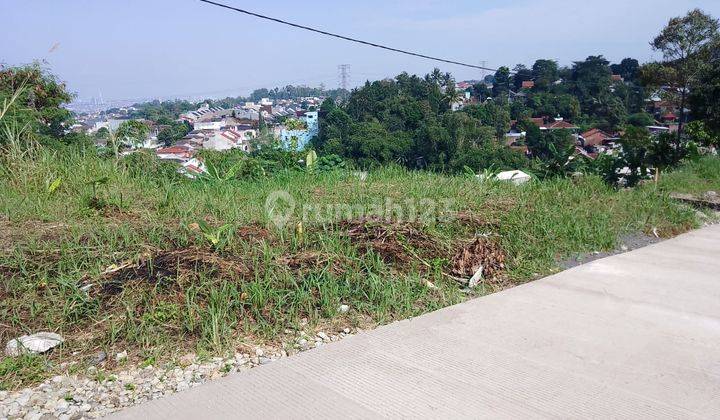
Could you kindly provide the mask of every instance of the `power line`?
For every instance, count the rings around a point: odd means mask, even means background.
[[[435,57],[391,47],[329,32],[275,18],[231,6],[221,3],[209,0],[198,0],[201,2],[263,19],[305,30],[361,44],[386,50],[408,55],[445,63],[494,72],[498,70],[481,66]]]

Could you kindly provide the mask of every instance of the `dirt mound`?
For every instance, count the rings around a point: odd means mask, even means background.
[[[332,256],[322,252],[316,251],[303,251],[297,253],[285,255],[280,257],[275,260],[276,264],[286,267],[292,271],[301,274],[305,274],[325,268],[335,275],[339,275],[343,274],[352,266],[351,262],[337,255]]]
[[[483,237],[479,237],[464,245],[456,252],[451,261],[451,271],[453,275],[460,277],[472,277],[482,266],[483,279],[490,280],[497,278],[503,271],[505,267],[505,253],[497,242],[489,238]]]
[[[108,267],[101,275],[101,292],[105,294],[117,294],[122,290],[127,282],[136,281],[145,281],[151,283],[156,283],[166,278],[175,278],[188,275],[193,275],[199,271],[203,271],[227,278],[243,277],[251,274],[251,270],[240,260],[236,258],[222,256],[200,248],[185,248],[173,250],[161,251],[154,254],[144,254],[136,261],[126,262],[116,266]]]
[[[359,220],[342,221],[337,228],[355,244],[366,249],[371,249],[380,256],[386,263],[405,264],[413,260],[413,249],[425,254],[439,251],[442,247],[433,237],[421,231],[419,227],[410,223],[385,223],[374,220],[357,219]]]

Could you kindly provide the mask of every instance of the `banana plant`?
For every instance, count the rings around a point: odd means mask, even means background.
[[[229,224],[226,224],[216,228],[210,225],[206,222],[199,219],[198,224],[200,230],[206,240],[217,250],[224,248],[230,238],[230,231],[233,225]]]

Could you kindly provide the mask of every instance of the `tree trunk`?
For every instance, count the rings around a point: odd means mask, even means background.
[[[686,86],[683,86],[681,93],[681,98],[679,114],[678,129],[677,136],[677,140],[678,144],[680,144],[684,118],[684,112],[686,97]]]

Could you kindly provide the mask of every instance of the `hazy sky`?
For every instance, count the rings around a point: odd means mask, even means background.
[[[480,78],[480,71],[413,58],[305,32],[191,0],[0,0],[3,34],[0,44],[0,63],[15,65],[42,59],[82,100],[102,93],[105,99],[124,99],[202,95],[217,97],[246,94],[255,88],[298,84],[338,86],[338,64],[349,64],[353,84],[397,74],[402,71],[423,74],[437,66],[456,75],[456,79]],[[655,57],[647,44],[670,17],[683,14],[695,6],[720,17],[720,0],[681,1],[677,0],[464,0],[266,1],[218,0],[242,8],[347,35],[476,65],[485,60],[490,67],[531,63],[538,58],[552,58],[564,65],[598,53],[615,62],[629,55],[645,62]]]

